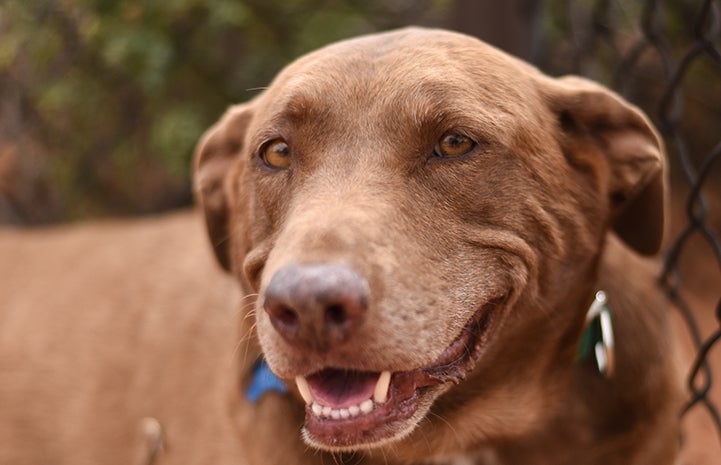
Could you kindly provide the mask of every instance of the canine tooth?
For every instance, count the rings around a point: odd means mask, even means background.
[[[348,409],[342,408],[344,409],[340,409],[340,417],[344,419],[346,419],[350,417],[350,414]]]
[[[311,406],[313,413],[317,416],[321,416],[323,408],[323,407],[316,402],[313,402],[312,407]]]
[[[335,409],[334,409],[332,410],[331,411],[331,418],[337,420],[341,418],[340,411]]]
[[[326,406],[322,408],[322,416],[327,417],[331,416],[331,411],[332,411],[331,407],[327,406]]]
[[[373,396],[373,400],[377,403],[381,404],[386,402],[388,394],[389,384],[390,386],[391,372],[389,371],[383,371],[380,375],[376,384]]]
[[[363,401],[359,406],[360,411],[365,414],[370,413],[373,409],[373,401],[370,399],[366,399],[368,400]]]
[[[360,409],[359,407],[354,405],[355,406],[350,406],[348,409],[350,416],[355,417],[359,415],[360,413]]]
[[[303,376],[297,376],[295,379],[300,394],[308,406],[313,403],[313,398],[310,389],[306,380]]]

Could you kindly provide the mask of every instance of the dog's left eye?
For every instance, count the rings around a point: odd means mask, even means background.
[[[468,154],[477,144],[471,139],[461,134],[450,131],[443,134],[443,135],[439,140],[435,148],[435,154],[440,157],[447,158],[459,157]]]
[[[291,163],[290,149],[287,143],[281,139],[276,139],[265,145],[265,146],[261,151],[261,160],[268,166],[277,169],[283,169],[289,167]]]

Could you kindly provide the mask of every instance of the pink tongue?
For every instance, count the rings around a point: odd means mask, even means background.
[[[335,409],[344,408],[359,404],[373,396],[376,384],[380,373],[351,371],[332,369],[325,369],[307,377],[309,387],[314,400],[323,406],[328,406]]]

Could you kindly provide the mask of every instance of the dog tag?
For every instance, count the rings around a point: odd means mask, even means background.
[[[579,349],[579,354],[578,359],[582,360],[593,354],[599,373],[607,377],[612,376],[614,369],[615,362],[614,355],[614,346],[615,346],[611,314],[610,309],[607,304],[607,298],[604,291],[598,291],[586,315],[586,328],[584,331]]]

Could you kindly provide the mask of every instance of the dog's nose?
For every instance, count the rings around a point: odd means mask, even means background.
[[[317,350],[327,350],[333,346],[347,340],[362,321],[367,309],[369,293],[367,281],[353,269],[343,264],[313,264],[309,265],[288,265],[281,268],[273,275],[265,291],[264,300],[264,308],[277,332],[291,344],[307,347]]]

